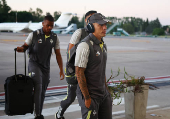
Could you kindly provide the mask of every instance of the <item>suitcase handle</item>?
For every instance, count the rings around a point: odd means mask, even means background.
[[[15,79],[17,82],[16,72],[17,74],[16,61],[16,54],[17,48],[14,48],[15,54]],[[26,54],[24,50],[24,54],[25,64],[25,82],[26,80]]]

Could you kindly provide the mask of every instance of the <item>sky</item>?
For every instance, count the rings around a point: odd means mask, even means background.
[[[43,13],[45,16],[46,12],[51,12],[52,16],[55,11],[76,13],[78,17],[82,17],[87,11],[91,10],[95,10],[100,13],[107,17],[109,16],[112,17],[116,17],[120,18],[125,17],[138,17],[143,19],[144,20],[149,19],[149,21],[154,20],[157,18],[159,19],[162,25],[170,25],[170,0],[83,0],[34,0],[6,0],[8,5],[9,6],[10,6],[12,10],[23,11],[28,11],[31,7],[35,12],[37,7],[43,10]]]

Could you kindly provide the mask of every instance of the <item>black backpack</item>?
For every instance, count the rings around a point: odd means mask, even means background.
[[[87,29],[83,28],[81,29],[82,31],[81,37],[79,42],[73,46],[70,50],[70,52],[68,52],[68,47],[67,50],[67,60],[66,64],[65,73],[66,80],[68,84],[76,84],[78,83],[75,75],[75,65],[74,67],[75,59],[76,51],[78,44],[82,42],[86,42],[89,46],[90,52],[94,50],[92,50],[93,47],[89,39],[88,41],[85,39],[84,38],[90,34],[85,30]]]

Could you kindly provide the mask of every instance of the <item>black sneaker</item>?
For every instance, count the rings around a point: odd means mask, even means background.
[[[59,113],[57,112],[56,111],[55,118],[56,119],[65,119],[63,116],[59,118],[58,118],[57,114]]]
[[[33,119],[44,119],[44,116],[42,115],[38,116],[37,116]]]

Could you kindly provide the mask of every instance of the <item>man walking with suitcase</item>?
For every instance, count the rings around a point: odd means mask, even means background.
[[[59,40],[56,34],[52,33],[51,31],[53,27],[54,23],[54,18],[50,15],[44,17],[44,21],[42,22],[43,28],[33,32],[29,34],[29,35],[25,41],[24,45],[20,46],[22,47],[17,47],[17,51],[19,52],[23,52],[28,49],[29,57],[30,58],[29,61],[28,68],[29,76],[33,79],[34,85],[34,93],[35,113],[35,119],[44,119],[44,116],[40,113],[42,113],[44,99],[45,97],[45,93],[49,83],[50,75],[50,62],[52,51],[53,46],[56,56],[56,58],[58,65],[60,69],[60,80],[64,80],[63,65],[62,58],[60,53]]]

